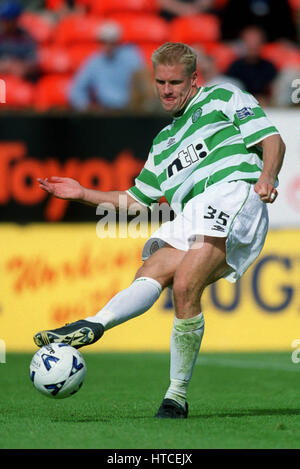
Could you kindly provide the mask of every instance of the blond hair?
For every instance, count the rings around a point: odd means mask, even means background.
[[[157,65],[168,65],[183,64],[185,68],[185,73],[190,77],[195,70],[196,72],[197,55],[195,51],[190,47],[186,44],[180,43],[167,42],[154,51],[152,55],[152,63],[154,70]]]

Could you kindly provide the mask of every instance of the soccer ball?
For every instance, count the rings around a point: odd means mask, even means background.
[[[86,364],[80,352],[71,346],[61,343],[53,343],[42,347],[35,353],[30,364],[30,377],[36,389],[48,397],[57,399],[69,397],[77,392],[83,383],[86,373]]]

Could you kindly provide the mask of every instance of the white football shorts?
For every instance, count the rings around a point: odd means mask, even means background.
[[[268,213],[266,204],[261,201],[259,196],[254,190],[254,184],[240,180],[216,184],[209,187],[201,194],[189,201],[185,206],[183,211],[179,213],[173,221],[168,221],[162,224],[159,229],[154,232],[144,246],[142,254],[143,261],[160,248],[168,244],[178,249],[185,251],[201,245],[201,236],[226,237],[226,260],[230,268],[223,277],[233,284],[238,280],[259,255],[263,247],[268,228]],[[200,239],[200,245],[194,242]]]

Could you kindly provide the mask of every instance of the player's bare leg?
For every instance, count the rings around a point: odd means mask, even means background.
[[[163,288],[173,283],[175,306],[176,314],[171,339],[171,367],[170,371],[171,383],[160,408],[156,416],[163,418],[187,418],[186,392],[202,340],[204,329],[204,322],[200,307],[201,296],[206,286],[221,277],[227,269],[225,250],[225,239],[207,237],[199,249],[191,249],[187,253],[168,246],[160,249],[149,258],[138,271],[133,282],[130,286],[113,297],[96,315],[53,331],[45,331],[38,333],[35,337],[43,335],[51,342],[62,341],[77,347],[91,343],[87,341],[78,340],[73,344],[72,337],[74,329],[78,336],[78,324],[86,329],[99,327],[102,332],[99,339],[104,331],[144,313],[157,301]]]
[[[168,245],[161,248],[149,257],[138,270],[135,276],[135,280],[142,277],[150,277],[154,279],[159,282],[162,286],[164,288],[172,284],[175,273],[180,264],[184,258],[187,252],[180,250]]]
[[[34,337],[35,344],[40,347],[49,343],[56,342],[68,343],[76,348],[91,344],[99,340],[105,331],[115,326],[140,315],[149,310],[159,297],[163,288],[169,285],[172,281],[175,271],[185,255],[185,251],[180,251],[170,246],[165,246],[151,256],[138,271],[132,284],[126,289],[121,291],[116,295],[95,315],[75,322],[57,329],[38,332]]]
[[[187,389],[199,351],[204,331],[204,320],[201,311],[201,296],[206,286],[221,277],[229,269],[226,260],[225,238],[218,238],[204,237],[204,241],[198,249],[196,244],[186,253],[178,267],[174,276],[173,289],[175,305],[175,315],[171,339],[171,351],[170,384],[163,401],[156,415],[160,418],[187,418],[188,408],[186,400]]]
[[[209,237],[205,236],[198,248],[196,242],[184,256],[175,273],[173,284],[174,298],[175,303],[176,317],[180,319],[186,319],[191,318],[200,313],[200,304],[201,296],[206,286],[221,278],[229,268],[226,262],[226,238]]]

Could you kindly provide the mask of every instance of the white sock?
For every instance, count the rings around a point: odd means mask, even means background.
[[[165,395],[165,398],[173,399],[183,406],[185,405],[188,385],[192,376],[193,369],[198,355],[204,331],[204,321],[203,314],[201,313],[193,318],[185,319],[179,319],[175,316],[171,338],[171,352],[170,375],[170,385]]]
[[[151,278],[146,277],[142,277],[135,280],[127,289],[123,290],[117,294],[94,316],[85,319],[92,322],[98,322],[102,324],[106,330],[111,328],[128,320],[138,316],[149,310],[159,297],[162,291],[162,287],[159,282]]]

